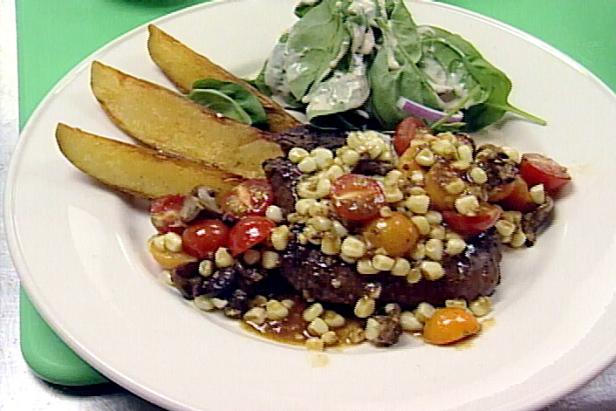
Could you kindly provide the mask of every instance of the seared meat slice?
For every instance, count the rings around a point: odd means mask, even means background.
[[[346,131],[325,130],[317,128],[308,124],[306,124],[285,131],[280,133],[273,134],[269,137],[271,141],[278,143],[283,151],[287,153],[294,147],[298,147],[303,148],[309,151],[318,147],[324,147],[332,150],[340,147],[344,145],[346,141]]]
[[[486,185],[489,193],[494,189],[500,186],[513,182],[515,178],[519,175],[519,167],[514,161],[510,159],[500,147],[490,144],[486,144],[478,147],[476,157],[477,165],[486,172],[488,179]]]
[[[351,172],[355,174],[360,174],[368,176],[372,176],[376,175],[385,176],[389,171],[393,170],[394,166],[390,163],[382,161],[367,159],[361,159],[355,166]]]
[[[394,302],[404,306],[411,307],[425,301],[435,305],[443,305],[446,299],[463,298],[469,300],[473,300],[482,295],[491,295],[500,278],[499,263],[501,259],[500,243],[493,233],[484,233],[470,240],[466,252],[454,257],[446,257],[443,262],[445,273],[444,277],[436,281],[422,280],[415,284],[409,284],[404,277],[395,277],[388,273],[383,273],[376,275],[361,275],[357,273],[354,266],[343,262],[338,257],[325,255],[319,250],[309,245],[302,245],[295,241],[291,242],[283,254],[280,273],[286,278],[295,289],[301,292],[307,297],[326,302],[352,305],[377,284],[381,284],[380,302],[385,303]]]
[[[295,203],[297,199],[295,192],[295,187],[302,174],[300,170],[289,160],[279,156],[278,158],[267,160],[262,164],[267,177],[274,190],[274,203],[282,209],[283,215],[287,215],[295,210]]]
[[[545,202],[534,210],[524,215],[522,219],[522,229],[527,237],[526,245],[531,247],[535,243],[538,233],[549,223],[554,207],[554,201],[551,197],[546,195]]]

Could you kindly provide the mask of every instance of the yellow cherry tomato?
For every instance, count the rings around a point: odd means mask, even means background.
[[[462,308],[447,307],[437,309],[431,318],[428,319],[424,325],[423,336],[426,342],[437,345],[443,345],[453,343],[478,333],[481,327],[476,318],[470,313]]]
[[[366,240],[376,249],[381,248],[385,249],[388,255],[392,257],[402,257],[415,247],[419,237],[419,233],[417,228],[408,217],[399,212],[394,212],[390,217],[380,217],[373,220],[365,227],[363,233]]]
[[[148,247],[151,255],[156,260],[159,265],[165,269],[173,269],[191,262],[197,261],[198,260],[194,257],[182,252],[173,252],[166,250],[161,250],[153,246],[152,242],[150,242]]]

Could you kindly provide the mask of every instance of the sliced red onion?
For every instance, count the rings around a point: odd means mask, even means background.
[[[431,108],[403,97],[400,97],[397,102],[397,107],[413,116],[433,122],[439,121],[440,120],[448,115],[447,113],[437,110]],[[463,120],[463,113],[459,112],[451,115],[446,121],[450,123],[459,122]]]

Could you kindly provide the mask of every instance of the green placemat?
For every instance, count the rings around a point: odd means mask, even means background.
[[[17,3],[21,125],[25,124],[35,107],[58,80],[70,69],[93,51],[132,28],[164,14],[203,1],[197,0],[19,0]],[[448,0],[444,2],[467,8],[508,23],[532,34],[564,51],[596,74],[612,88],[616,90],[616,0]],[[34,310],[26,296],[21,294],[22,351],[28,363],[38,375],[54,383],[69,385],[84,385],[102,382],[103,378],[82,361],[59,339]]]

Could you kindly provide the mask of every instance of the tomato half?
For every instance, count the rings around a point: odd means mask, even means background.
[[[150,214],[152,223],[160,233],[174,232],[181,233],[186,225],[182,220],[180,216],[180,212],[184,204],[185,196],[181,195],[170,195],[153,199],[150,205]]]
[[[408,117],[401,121],[396,128],[393,140],[394,149],[399,156],[403,154],[407,150],[410,145],[411,140],[415,137],[417,129],[426,127],[425,123],[421,120],[413,117]]]
[[[184,251],[188,254],[201,259],[210,257],[219,247],[223,247],[227,245],[229,237],[229,229],[222,221],[215,219],[210,220],[203,220],[191,225],[185,229],[182,235],[182,244]]]
[[[268,239],[271,231],[275,227],[275,223],[265,217],[255,216],[248,216],[240,219],[231,230],[229,237],[229,244],[232,255],[236,256],[258,244],[263,242]]]
[[[571,178],[566,168],[562,166],[555,161],[541,154],[533,153],[527,153],[522,156],[522,160],[520,166],[520,172],[523,179],[531,186],[539,184],[543,184],[546,191],[553,193],[557,191],[569,182]]]
[[[379,214],[379,209],[386,203],[384,194],[378,182],[372,178],[356,174],[345,174],[334,181],[332,189],[332,202],[337,214],[342,218],[353,221],[364,221],[372,218]]]
[[[504,209],[525,212],[531,211],[537,207],[537,205],[532,199],[527,183],[521,178],[517,177],[512,184],[512,189],[509,195],[500,202]]]
[[[272,187],[266,179],[249,179],[236,186],[222,197],[220,201],[220,205],[224,213],[234,217],[239,218],[248,215],[264,215],[268,206],[272,205],[274,196]]]
[[[474,216],[466,216],[453,211],[443,211],[442,213],[444,221],[448,224],[449,227],[458,233],[465,236],[475,236],[491,228],[497,221],[501,215],[502,211],[499,207],[486,203],[481,205],[478,213]]]

